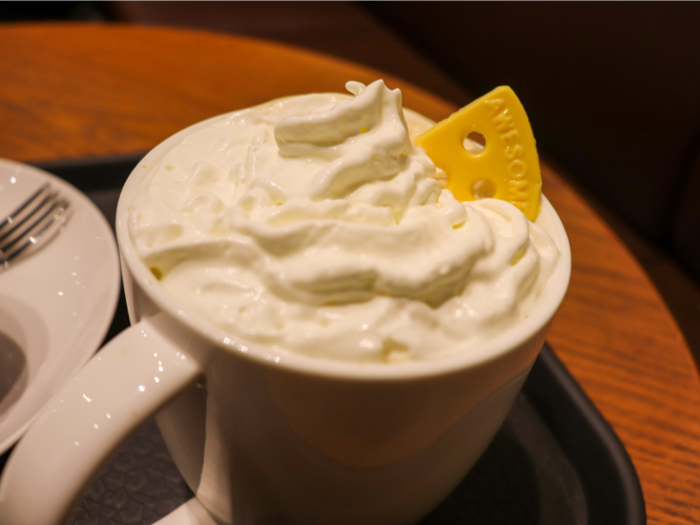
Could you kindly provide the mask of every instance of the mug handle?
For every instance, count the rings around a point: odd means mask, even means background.
[[[202,373],[199,363],[185,353],[158,328],[156,318],[143,320],[124,331],[112,340],[59,392],[52,397],[10,456],[0,481],[0,525],[62,525],[70,516],[82,495],[107,459],[142,424],[177,394],[198,379]]]

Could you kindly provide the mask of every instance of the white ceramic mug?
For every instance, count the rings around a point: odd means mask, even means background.
[[[0,525],[56,525],[63,524],[101,465],[140,425],[155,413],[168,449],[198,501],[187,519],[232,524],[409,524],[417,521],[445,498],[476,461],[504,421],[542,345],[550,322],[567,290],[571,262],[569,245],[563,226],[551,205],[544,197],[537,223],[550,233],[561,252],[556,269],[530,317],[480,347],[437,362],[393,364],[362,364],[274,354],[270,349],[241,341],[194,317],[169,296],[137,256],[127,229],[128,208],[137,181],[176,143],[207,121],[176,134],[150,152],[132,173],[121,194],[117,214],[117,236],[122,259],[123,279],[132,326],[107,344],[65,389],[52,399],[10,457],[0,484]],[[196,508],[203,507],[208,514],[196,518]]]

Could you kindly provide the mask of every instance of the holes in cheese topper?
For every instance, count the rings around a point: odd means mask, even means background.
[[[478,179],[472,186],[472,193],[475,199],[493,198],[496,192],[496,187],[494,183],[490,180],[486,179]]]
[[[486,138],[483,134],[476,131],[472,131],[464,138],[463,142],[463,146],[467,152],[474,154],[478,154],[483,152],[486,146]]]

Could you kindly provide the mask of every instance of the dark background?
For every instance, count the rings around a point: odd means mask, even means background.
[[[700,94],[700,3],[604,3],[326,2],[0,2],[0,22],[59,20],[78,20],[180,26],[255,36],[323,52],[392,73],[461,106],[499,85],[510,85],[519,96],[530,117],[541,157],[559,171],[600,213],[634,253],[660,291],[684,333],[696,357],[700,362]]]

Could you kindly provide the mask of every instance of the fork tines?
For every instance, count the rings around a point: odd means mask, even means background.
[[[52,237],[66,220],[70,210],[70,202],[53,189],[50,184],[46,183],[33,194],[12,213],[0,222],[0,272],[9,267],[10,262],[21,254],[30,252],[30,248],[37,247]]]

